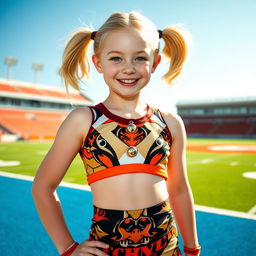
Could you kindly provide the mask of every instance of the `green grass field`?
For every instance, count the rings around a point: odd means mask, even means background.
[[[187,158],[188,173],[196,204],[201,205],[239,211],[248,212],[256,203],[255,197],[256,193],[256,180],[245,178],[241,175],[245,172],[256,172],[256,154],[250,154],[230,153],[226,154],[220,153],[187,151]],[[5,161],[20,161],[21,164],[17,166],[4,166],[0,167],[0,171],[15,173],[34,176],[38,167],[44,156],[51,146],[51,142],[18,142],[9,144],[5,143],[0,144],[0,160]],[[86,184],[86,178],[80,158],[77,156],[64,177],[64,181],[82,184]],[[223,145],[238,145],[240,144],[255,145],[255,140],[238,140],[204,139],[188,139],[188,145],[204,145],[208,144]]]

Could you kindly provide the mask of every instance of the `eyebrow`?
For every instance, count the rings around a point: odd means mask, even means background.
[[[113,54],[123,54],[123,52],[119,51],[110,51],[106,54],[108,55]],[[137,54],[143,53],[147,54],[147,52],[142,50],[143,51],[138,51],[134,53]]]

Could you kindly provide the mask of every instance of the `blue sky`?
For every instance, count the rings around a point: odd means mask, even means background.
[[[37,62],[44,64],[44,70],[39,73],[37,82],[61,87],[61,82],[57,72],[66,40],[69,34],[79,27],[91,25],[96,29],[100,27],[110,14],[117,11],[123,11],[128,12],[132,10],[139,11],[153,21],[160,30],[171,24],[181,24],[189,30],[192,37],[193,45],[190,50],[190,55],[183,73],[175,87],[169,88],[160,80],[165,68],[163,63],[159,66],[158,70],[153,76],[143,95],[150,103],[167,107],[171,106],[179,99],[189,99],[226,97],[242,97],[256,95],[256,35],[255,31],[256,23],[256,0],[217,0],[213,1],[197,0],[162,0],[156,1],[142,0],[118,1],[110,0],[106,1],[72,0],[1,0],[0,5],[0,77],[5,78],[7,69],[4,60],[5,56],[12,56],[19,59],[18,65],[13,68],[12,79],[33,82],[32,63]],[[101,101],[107,96],[107,88],[101,77],[93,70],[92,79],[83,89],[86,94],[96,102]]]

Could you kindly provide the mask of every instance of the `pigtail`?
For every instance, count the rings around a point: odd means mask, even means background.
[[[79,81],[85,76],[89,78],[90,71],[90,67],[89,60],[87,54],[88,48],[91,41],[91,31],[88,29],[80,29],[73,34],[68,41],[63,54],[62,61],[62,65],[58,73],[63,77],[67,91],[68,89],[68,85],[72,85],[71,86],[79,91]]]
[[[168,84],[172,84],[174,79],[178,77],[181,72],[182,68],[187,56],[187,47],[185,38],[178,26],[167,26],[162,32],[162,38],[164,39],[165,43],[164,50],[163,48],[163,53],[170,61],[168,72],[163,76],[163,80]]]

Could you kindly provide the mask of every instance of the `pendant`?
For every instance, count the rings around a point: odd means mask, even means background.
[[[128,148],[127,151],[127,155],[130,157],[135,157],[137,155],[138,151],[138,149],[136,147],[132,146]]]
[[[133,121],[129,121],[129,123],[127,127],[127,130],[132,133],[134,133],[137,127],[136,126]]]

